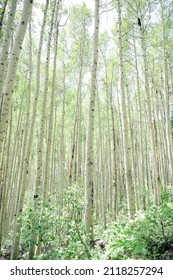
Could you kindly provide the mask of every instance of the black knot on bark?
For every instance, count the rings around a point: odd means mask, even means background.
[[[138,19],[138,26],[142,27],[141,26],[141,21],[139,17]]]

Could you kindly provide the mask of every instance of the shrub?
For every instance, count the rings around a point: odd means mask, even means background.
[[[163,259],[168,258],[168,251],[170,247],[173,242],[173,204],[163,199],[161,205],[157,206],[152,206],[143,216],[139,213],[135,220],[128,221],[124,219],[124,221],[120,222],[116,227],[112,224],[109,228],[104,234],[107,238],[109,254],[111,259],[130,259],[128,258],[137,259]]]
[[[24,246],[28,250],[33,241],[33,236],[36,236],[36,245],[39,245],[38,239],[39,241],[40,239],[42,246],[41,254],[34,258],[38,259],[88,259],[91,257],[88,249],[85,243],[85,230],[84,226],[82,222],[82,213],[84,206],[83,189],[77,185],[74,185],[69,187],[58,195],[56,194],[49,197],[46,203],[47,204],[39,203],[37,210],[31,205],[28,206],[22,218],[23,222],[22,231],[21,241]]]

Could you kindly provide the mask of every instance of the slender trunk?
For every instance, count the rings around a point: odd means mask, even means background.
[[[93,155],[94,133],[94,129],[95,107],[96,85],[97,64],[98,60],[98,47],[99,25],[99,0],[95,0],[95,19],[94,36],[93,57],[92,65],[91,80],[90,98],[89,105],[89,116],[88,127],[87,146],[86,167],[86,189],[85,187],[86,195],[85,217],[85,222],[87,237],[87,242],[89,245],[89,241],[94,239],[93,238],[93,198],[94,194],[93,175]]]
[[[121,97],[121,103],[122,119],[123,139],[124,160],[124,165],[126,193],[127,197],[128,210],[128,214],[130,218],[134,217],[135,211],[135,200],[134,187],[132,179],[131,156],[130,158],[131,153],[131,149],[129,141],[128,123],[127,112],[126,97],[125,88],[124,67],[123,56],[122,35],[122,28],[121,9],[121,5],[120,0],[118,0],[118,14],[119,34],[119,49],[120,69],[120,77]]]

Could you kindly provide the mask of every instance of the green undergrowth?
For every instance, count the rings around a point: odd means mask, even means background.
[[[84,194],[83,189],[79,186],[75,185],[68,188],[64,193],[52,195],[44,205],[41,199],[36,208],[31,200],[26,206],[23,216],[20,218],[22,222],[22,227],[20,243],[20,250],[19,259],[27,259],[30,247],[34,244],[36,248],[40,246],[38,253],[34,258],[43,260],[52,259],[64,260],[103,259],[121,260],[132,259],[170,259],[173,254],[173,204],[167,191],[162,193],[160,205],[152,206],[145,212],[138,212],[133,219],[129,220],[124,214],[119,216],[116,222],[112,221],[107,224],[106,230],[103,230],[103,226],[101,221],[97,221],[97,225],[94,228],[95,239],[101,239],[106,248],[102,248],[97,244],[92,248],[86,245],[86,235],[83,218],[84,208]],[[5,240],[4,255],[5,251],[10,241]]]
[[[35,242],[36,247],[39,246],[41,247],[40,253],[33,258],[38,259],[60,259],[58,260],[65,259],[87,259],[91,258],[89,250],[85,243],[85,228],[82,222],[82,214],[84,207],[84,202],[83,197],[84,195],[83,190],[79,185],[74,185],[65,190],[65,192],[60,194],[55,194],[50,197],[44,205],[41,205],[39,210],[37,205],[37,211],[38,212],[34,211],[32,204],[27,208],[22,218],[23,219],[23,223],[21,241],[24,245],[27,250],[29,250],[30,246]],[[36,241],[34,241],[34,235]],[[41,241],[39,244],[39,239]]]
[[[107,254],[109,258],[114,260],[133,259],[151,259],[149,260],[170,259],[173,255],[173,203],[169,201],[169,197],[165,191],[161,198],[161,204],[157,206],[151,206],[145,213],[139,212],[136,216],[134,220],[129,220],[125,218],[121,217],[116,223],[111,222],[103,234],[102,237],[106,242]]]

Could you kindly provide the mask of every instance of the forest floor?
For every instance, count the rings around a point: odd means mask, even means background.
[[[139,211],[134,219],[129,220],[127,216],[120,215],[116,222],[112,220],[103,231],[103,224],[98,223],[94,226],[95,240],[91,241],[91,247],[88,247],[85,243],[85,228],[81,220],[74,221],[71,216],[68,221],[67,217],[58,218],[56,214],[53,216],[51,211],[55,212],[55,208],[46,207],[45,216],[42,216],[42,224],[40,224],[42,232],[42,246],[40,252],[34,259],[49,260],[77,260],[86,259],[101,260],[105,259],[112,260],[125,260],[129,259],[154,260],[173,260],[173,202],[168,198],[164,198],[160,205],[153,205],[148,208],[147,211]],[[28,231],[31,229],[30,222],[33,218],[34,213],[33,213],[30,208],[24,213],[23,224],[19,248],[19,259],[28,259],[29,248],[32,241],[31,236],[33,235]],[[4,242],[0,259],[10,259],[12,248],[12,239],[4,240]],[[55,231],[59,230],[59,232],[55,237]],[[57,217],[54,221],[52,217]]]

